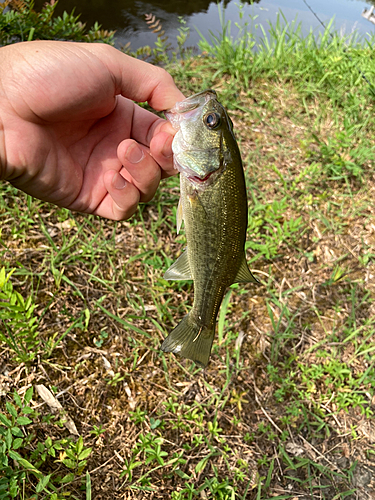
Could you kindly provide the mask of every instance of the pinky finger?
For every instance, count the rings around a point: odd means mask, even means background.
[[[140,193],[135,186],[121,176],[119,172],[112,170],[106,172],[104,179],[104,184],[107,191],[107,194],[95,211],[94,214],[110,219],[119,221],[129,219],[135,212],[140,200]]]

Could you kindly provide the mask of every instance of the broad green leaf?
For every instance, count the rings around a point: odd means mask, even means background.
[[[11,431],[13,435],[17,437],[22,437],[20,438],[24,437],[24,435],[22,431],[19,427],[15,426],[11,428]]]
[[[27,425],[31,423],[32,423],[32,419],[31,421],[28,417],[23,417],[21,416],[16,419],[18,420],[16,420],[19,425]]]
[[[45,441],[45,445],[48,449],[49,448],[51,447],[53,443],[52,444],[52,440],[50,436],[49,435]]]
[[[10,450],[12,447],[13,438],[10,429],[7,429],[7,431],[5,437],[5,442],[8,450]]]
[[[48,476],[43,476],[39,481],[36,487],[36,493],[39,493],[43,491],[48,484],[50,479],[51,475],[46,475]]]
[[[21,438],[17,438],[15,439],[14,439],[12,447],[14,449],[18,449],[23,445],[23,441],[25,441]]]
[[[68,483],[74,480],[75,476],[73,473],[70,473],[66,475],[61,479],[60,483],[64,484]]]
[[[134,469],[140,465],[142,465],[143,462],[139,461],[137,461],[132,463],[128,466],[128,470],[130,471]]]
[[[184,472],[180,469],[176,469],[174,472],[180,477],[183,479],[188,480],[190,479],[190,476],[189,476]]]
[[[10,427],[12,424],[10,420],[4,415],[0,413],[0,422],[4,424],[5,426]]]
[[[76,466],[76,461],[74,460],[72,460],[68,458],[67,458],[63,460],[64,465],[69,468],[74,469]]]
[[[22,408],[22,413],[26,414],[30,414],[34,413],[34,410],[28,406],[26,406]]]
[[[9,492],[12,498],[16,498],[17,494],[18,496],[19,489],[18,482],[15,477],[10,480]]]
[[[16,452],[12,450],[9,450],[9,455],[12,459],[17,461],[19,465],[20,465],[25,469],[31,472],[37,477],[39,478],[41,476],[41,472],[32,464],[27,460],[22,457]]]
[[[18,454],[18,453],[11,450],[9,452],[10,459],[11,458],[14,460],[18,461],[23,458]]]
[[[26,404],[29,404],[32,398],[33,394],[33,386],[31,386],[31,387],[27,389],[26,394],[25,392],[24,400]]]
[[[9,273],[7,274],[6,275],[5,267],[2,267],[0,271],[0,288],[4,288],[4,286],[8,281],[13,273],[16,269],[16,268],[11,269]]]
[[[16,391],[14,391],[13,396],[15,402],[19,408],[22,408],[22,402],[21,398]]]
[[[65,451],[65,452],[68,458],[70,458],[72,460],[76,460],[76,455],[72,450],[68,449],[66,450]]]
[[[5,267],[2,267],[0,270],[0,288],[3,288],[5,283]]]
[[[88,448],[84,450],[79,454],[78,459],[79,460],[83,460],[89,456],[92,450],[92,448]]]
[[[31,296],[30,295],[26,301],[25,306],[25,310],[28,310],[30,307],[32,298],[31,300]]]
[[[49,449],[48,447],[48,454],[52,456],[52,457],[56,457],[56,452],[54,447],[52,445]]]
[[[79,455],[83,449],[83,440],[82,436],[80,436],[76,444],[76,446],[77,454]]]

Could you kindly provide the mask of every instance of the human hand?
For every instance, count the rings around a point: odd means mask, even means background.
[[[115,220],[127,219],[134,213],[139,202],[149,201],[155,193],[161,178],[174,174],[171,145],[175,132],[169,123],[131,101],[146,102],[157,111],[169,108],[184,97],[166,71],[126,55],[106,44],[38,41],[15,44],[0,48],[0,179],[8,180],[16,187],[35,197],[75,211],[95,214]]]

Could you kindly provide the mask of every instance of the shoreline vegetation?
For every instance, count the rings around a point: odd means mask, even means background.
[[[33,199],[3,182],[0,203],[0,499],[175,499],[265,500],[320,499],[374,499],[375,455],[375,260],[374,94],[358,69],[375,85],[374,38],[362,41],[354,34],[344,39],[330,24],[324,33],[302,36],[299,23],[286,24],[281,13],[275,26],[263,27],[263,41],[256,43],[251,30],[256,20],[243,20],[240,38],[232,39],[230,23],[222,17],[221,32],[200,43],[199,53],[188,50],[188,32],[182,21],[175,49],[170,50],[161,27],[154,47],[137,52],[167,67],[186,96],[213,87],[232,118],[243,159],[249,199],[249,224],[246,247],[247,258],[261,284],[230,287],[223,301],[209,367],[203,371],[191,362],[160,352],[161,341],[192,305],[191,282],[166,282],[161,276],[184,248],[184,235],[176,235],[176,213],[180,187],[177,177],[163,181],[153,201],[141,206],[129,221],[117,223],[74,213]],[[112,42],[111,34],[101,32],[98,24],[88,32],[75,15],[55,19],[49,11],[43,17],[32,12],[32,2],[12,2],[10,12],[0,8],[1,43],[44,36],[72,39],[89,36],[94,41]],[[158,21],[148,17],[151,27]]]

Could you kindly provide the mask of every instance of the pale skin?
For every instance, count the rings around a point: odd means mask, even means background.
[[[35,41],[16,44],[0,48],[0,179],[6,180],[32,196],[78,212],[90,213],[116,220],[125,220],[134,213],[139,203],[151,200],[162,178],[174,174],[171,145],[175,132],[169,123],[134,103],[147,101],[152,108],[158,111],[170,108],[184,97],[175,85],[171,76],[162,69],[130,57],[105,44]]]

